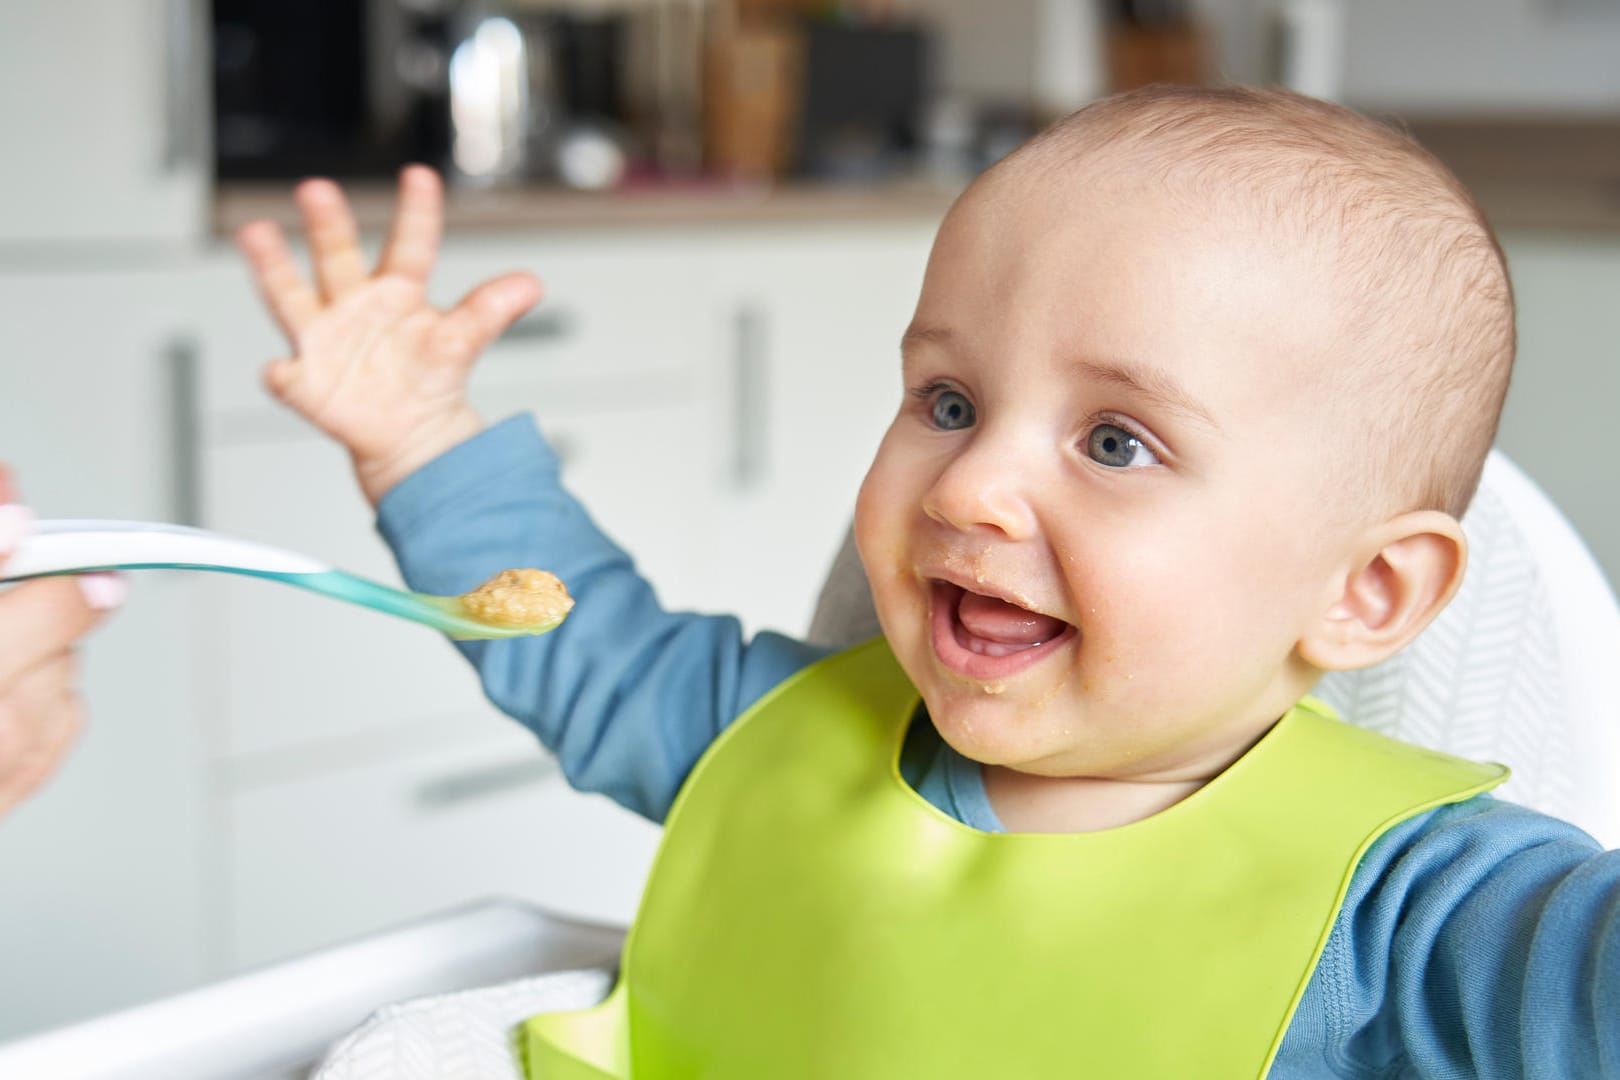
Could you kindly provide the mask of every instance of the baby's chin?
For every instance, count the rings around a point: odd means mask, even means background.
[[[1028,707],[1009,702],[997,702],[992,694],[985,694],[983,699],[969,703],[957,699],[928,705],[929,716],[942,740],[962,757],[980,764],[1007,768],[1036,775],[1078,775],[1084,771],[1084,764],[1075,759],[1083,756],[1053,719],[1026,714]]]

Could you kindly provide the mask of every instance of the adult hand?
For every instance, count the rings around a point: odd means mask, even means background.
[[[84,707],[75,690],[75,644],[123,600],[125,587],[121,578],[110,573],[29,580],[0,590],[0,814],[7,811],[38,788],[56,770],[84,725]],[[30,512],[15,503],[9,475],[0,466],[0,566],[26,534],[32,520]]]

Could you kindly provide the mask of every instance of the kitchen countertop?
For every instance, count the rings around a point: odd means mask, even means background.
[[[779,184],[715,184],[596,193],[545,187],[449,190],[446,227],[451,231],[528,229],[548,231],[629,227],[694,227],[847,221],[940,220],[957,191],[914,181],[880,186],[835,185],[794,182]],[[1497,229],[1533,228],[1620,233],[1620,115],[1585,117],[1406,117],[1404,126],[1451,167],[1472,190]],[[268,217],[290,227],[297,225],[288,182],[223,183],[216,194],[213,225],[225,235],[249,220]],[[363,230],[385,229],[392,209],[393,185],[377,182],[345,184]]]
[[[1611,233],[1620,232],[1620,116],[1581,118],[1563,117],[1465,118],[1411,117],[1406,120],[1408,130],[1450,167],[1472,191],[1497,229],[1540,228]]]
[[[542,187],[485,189],[449,188],[446,209],[446,230],[453,232],[493,229],[569,230],[626,227],[692,227],[794,223],[813,224],[841,220],[940,220],[957,191],[916,181],[880,186],[809,184],[720,184],[674,188],[652,187],[600,193]],[[214,230],[226,235],[248,221],[266,217],[292,229],[298,222],[290,194],[294,182],[223,183],[215,193]],[[377,181],[344,184],[362,230],[386,230],[393,205],[393,185]]]

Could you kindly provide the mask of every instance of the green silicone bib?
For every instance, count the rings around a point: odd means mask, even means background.
[[[613,994],[594,1010],[533,1018],[523,1030],[530,1080],[569,1078],[804,1080],[917,1077],[958,1080],[1010,1077],[1253,1078],[1263,1076],[1308,981],[1362,852],[1389,827],[1436,805],[1464,799],[1502,782],[1507,770],[1424,751],[1340,722],[1307,699],[1225,773],[1171,809],[1128,826],[1086,834],[986,834],[966,827],[928,805],[898,776],[898,752],[919,700],[881,639],[822,661],[776,689],[730,728],[699,763],[672,811]]]

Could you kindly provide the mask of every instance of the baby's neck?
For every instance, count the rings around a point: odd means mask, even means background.
[[[981,766],[986,793],[999,821],[1008,832],[1085,832],[1098,831],[1145,819],[1179,802],[1203,786],[1206,780],[1135,781],[1081,777],[1050,777],[1020,773],[1005,767],[985,764]]]

